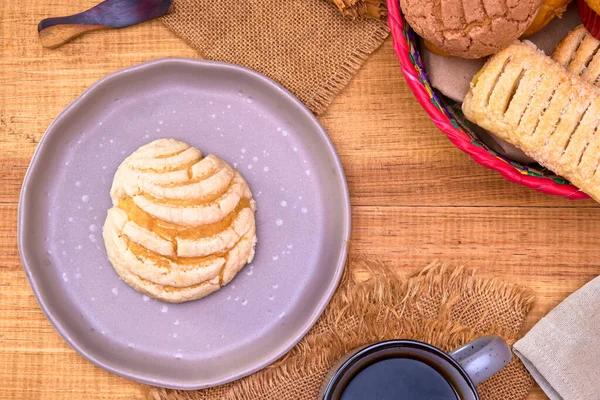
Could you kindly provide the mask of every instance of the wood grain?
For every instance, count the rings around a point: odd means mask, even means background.
[[[541,194],[505,181],[496,173],[480,167],[453,146],[434,126],[415,100],[405,84],[389,40],[372,57],[321,119],[338,149],[349,180],[353,210],[352,252],[371,254],[396,267],[399,274],[413,272],[435,259],[476,268],[481,276],[500,277],[527,285],[536,291],[537,303],[527,322],[525,331],[569,294],[600,273],[600,267],[596,261],[600,237],[596,223],[600,218],[600,208],[592,201],[574,202]],[[157,21],[115,31],[94,32],[81,37],[56,50],[43,49],[37,37],[36,26],[41,19],[54,15],[68,15],[93,6],[94,0],[23,0],[19,2],[0,1],[0,388],[0,399],[141,399],[141,385],[107,373],[86,361],[66,345],[45,318],[34,298],[20,265],[16,243],[16,215],[20,186],[31,156],[46,128],[57,114],[93,82],[111,72],[148,60],[167,56],[200,57],[197,53],[172,34]],[[529,399],[547,398],[537,388]]]

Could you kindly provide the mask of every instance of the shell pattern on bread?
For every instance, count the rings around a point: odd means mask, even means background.
[[[473,80],[469,91],[463,103],[463,112],[468,119],[521,149],[528,155],[554,172],[565,177],[596,200],[600,200],[600,174],[598,170],[600,155],[600,135],[598,129],[600,122],[600,89],[565,70],[562,66],[540,52],[533,45],[517,41],[491,58]]]
[[[454,56],[465,58],[480,58],[497,52],[508,45],[523,34],[530,25],[540,9],[543,0],[400,0],[404,16],[415,32],[438,48]]]
[[[244,265],[252,260],[256,243],[255,212],[256,206],[248,184],[240,174],[224,161],[213,155],[203,156],[200,150],[173,139],[160,139],[143,146],[129,156],[119,167],[115,175],[110,194],[113,206],[108,212],[103,234],[108,256],[115,270],[124,281],[137,290],[152,297],[169,302],[181,302],[201,298],[217,290],[231,280]]]
[[[579,25],[563,38],[553,52],[552,58],[570,72],[597,86],[600,82],[600,54],[598,54],[600,49],[600,42],[589,33],[583,25]]]

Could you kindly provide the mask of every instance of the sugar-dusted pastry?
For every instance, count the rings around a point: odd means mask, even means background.
[[[542,0],[412,0],[400,0],[401,5],[404,16],[415,32],[440,50],[460,58],[480,58],[497,52],[522,35],[529,26],[540,9]]]
[[[562,66],[540,52],[531,44],[517,41],[491,58],[474,78],[463,104],[463,112],[468,119],[521,149],[528,155],[554,172],[565,177],[596,200],[600,202],[600,175],[597,171],[600,158],[600,136],[598,129],[600,122],[600,89],[567,72]]]
[[[585,80],[597,86],[600,82],[600,42],[589,33],[582,24],[580,25],[565,36],[555,49],[552,56],[553,59],[571,72],[582,77]]]
[[[255,214],[256,205],[248,184],[240,174],[224,161],[213,155],[203,156],[200,150],[173,139],[160,139],[143,146],[126,158],[117,170],[110,193],[113,206],[108,212],[103,232],[104,239],[109,259],[118,275],[136,290],[163,301],[176,303],[201,298],[217,290],[231,280],[244,265],[252,260],[256,243]]]

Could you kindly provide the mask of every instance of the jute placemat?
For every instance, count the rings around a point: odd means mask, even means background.
[[[533,295],[528,289],[505,281],[475,278],[473,271],[460,267],[449,267],[436,261],[416,275],[401,279],[389,268],[371,259],[361,258],[350,261],[340,285],[330,304],[315,326],[287,355],[272,365],[250,376],[223,386],[201,391],[182,391],[148,388],[148,399],[157,400],[315,400],[324,375],[335,361],[350,350],[369,343],[396,338],[409,338],[431,343],[447,352],[475,338],[492,333],[502,336],[511,346],[518,338],[521,326],[533,303]],[[518,358],[514,357],[510,364],[499,373],[478,387],[482,400],[523,400],[534,382]]]
[[[389,31],[385,22],[378,20],[345,18],[334,5],[324,0],[219,0],[174,0],[174,12],[161,19],[165,24],[208,59],[224,61],[244,66],[262,73],[283,85],[294,94],[316,114],[324,112],[334,98],[347,84],[369,55],[382,44]]]

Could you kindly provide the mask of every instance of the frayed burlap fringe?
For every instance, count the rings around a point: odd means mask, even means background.
[[[328,0],[333,3],[334,3],[343,14],[343,15],[354,19],[359,18],[368,18],[384,20],[387,18],[388,14],[387,6],[385,0]]]
[[[318,115],[324,112],[331,103],[335,97],[351,80],[358,70],[367,59],[370,54],[377,49],[386,38],[389,33],[387,25],[383,25],[374,31],[372,36],[364,40],[359,47],[350,53],[347,58],[339,67],[338,71],[329,78],[318,91],[306,101],[305,105],[313,112]]]
[[[316,399],[322,379],[332,364],[350,350],[369,343],[396,338],[409,338],[430,343],[448,352],[477,337],[492,333],[502,336],[511,344],[517,340],[522,323],[533,304],[533,294],[526,288],[499,280],[476,278],[473,271],[460,267],[451,267],[436,261],[417,274],[401,279],[389,268],[370,258],[358,258],[350,261],[339,287],[327,309],[305,338],[280,360],[255,374],[223,386],[206,390],[189,392],[149,388],[147,395],[151,400],[291,400]],[[482,400],[520,400],[525,398],[532,385],[532,379],[515,356],[507,368],[478,387]]]
[[[385,21],[370,19],[353,19],[344,17],[335,6],[324,0],[222,0],[218,1],[200,0],[174,0],[174,12],[161,18],[164,24],[208,59],[228,62],[244,66],[262,73],[281,84],[293,93],[312,111],[317,114],[323,113],[337,95],[349,82],[370,54],[381,45],[390,32]],[[354,10],[358,13],[362,9],[369,10],[378,2],[350,0],[349,4],[355,4],[347,12]]]

